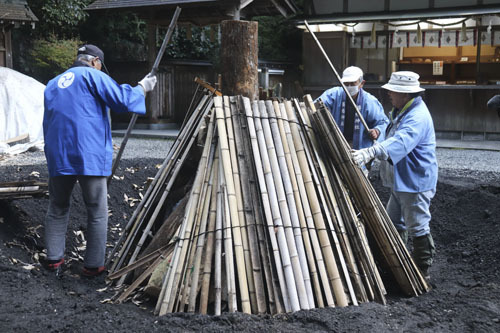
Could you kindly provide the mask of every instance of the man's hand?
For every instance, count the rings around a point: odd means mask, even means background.
[[[370,129],[368,132],[369,135],[372,140],[377,140],[380,134],[380,133],[378,129]]]
[[[157,80],[157,79],[156,75],[152,75],[151,73],[148,73],[142,80],[138,82],[139,86],[140,84],[144,91],[144,94],[153,90],[156,84]]]

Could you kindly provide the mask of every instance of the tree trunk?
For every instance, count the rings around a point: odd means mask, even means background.
[[[258,23],[245,21],[223,21],[221,25],[222,38],[221,45],[222,90],[223,94],[232,96],[237,95],[242,95],[254,100],[258,98]]]

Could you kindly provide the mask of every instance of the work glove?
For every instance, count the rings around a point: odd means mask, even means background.
[[[354,162],[360,166],[366,164],[376,157],[380,151],[380,147],[377,143],[372,146],[371,147],[358,150],[353,150],[352,153],[353,158]]]
[[[148,73],[142,80],[137,83],[142,87],[144,91],[144,95],[146,95],[146,93],[152,91],[156,85],[157,79],[156,75],[154,75],[150,73]]]

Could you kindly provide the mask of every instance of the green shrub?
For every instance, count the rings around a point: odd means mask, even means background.
[[[71,66],[75,59],[77,50],[78,47],[84,43],[77,39],[58,39],[55,37],[50,37],[48,40],[40,39],[35,40],[32,49],[30,53],[32,62],[31,69],[33,76],[42,82],[46,82],[55,76],[63,72]]]

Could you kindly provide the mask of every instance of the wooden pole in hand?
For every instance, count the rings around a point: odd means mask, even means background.
[[[179,16],[181,11],[181,7],[177,7],[175,11],[169,27],[166,34],[161,47],[158,53],[152,69],[150,73],[154,76],[158,70],[159,64],[162,58],[177,22]],[[117,168],[131,132],[133,128],[138,117],[138,113],[133,113],[132,117],[125,134],[116,157],[112,166],[111,175],[107,178],[108,186]]]
[[[312,30],[311,29],[307,21],[304,21],[306,27],[313,38],[320,49],[325,59],[334,73],[338,81],[341,85],[348,99],[354,108],[367,133],[370,129],[352,97],[349,92],[348,92],[346,87],[342,81],[340,76],[330,60],[324,49]]]

